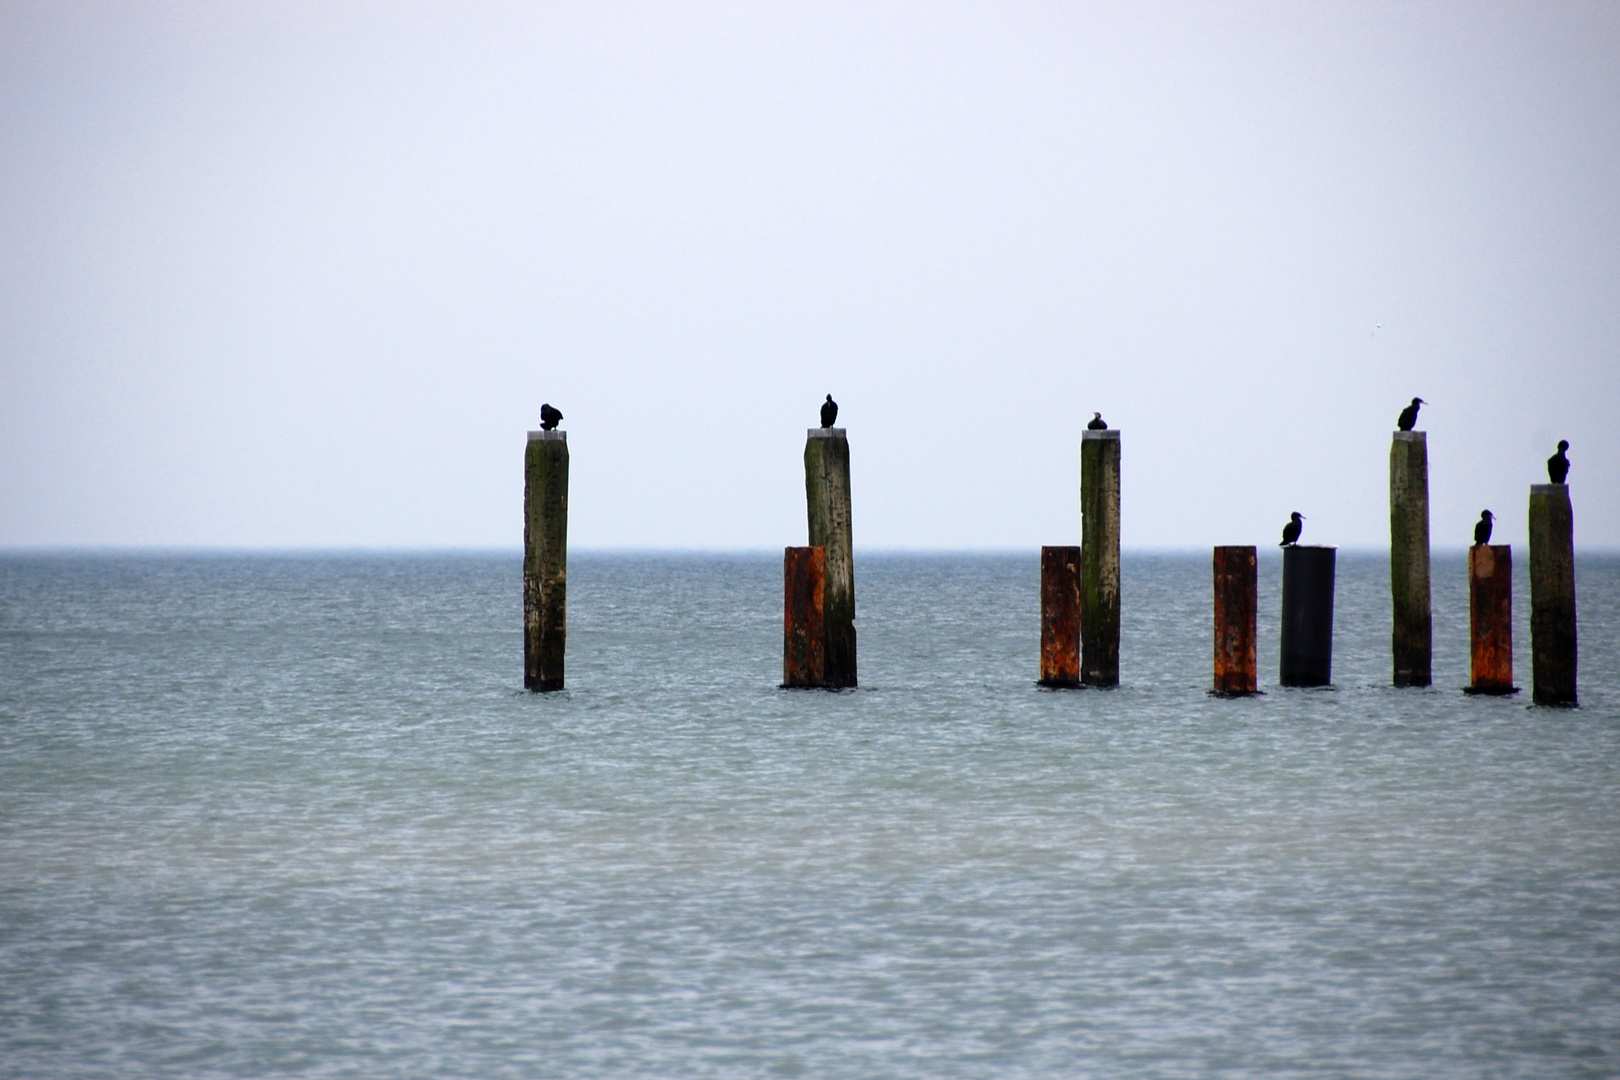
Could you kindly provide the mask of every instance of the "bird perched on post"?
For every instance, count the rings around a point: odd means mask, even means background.
[[[1412,430],[1416,422],[1420,406],[1427,403],[1422,398],[1414,397],[1411,402],[1399,415],[1397,423],[1399,430],[1403,432]]]
[[[820,419],[822,428],[831,428],[836,420],[838,409],[838,405],[832,398],[829,393],[820,408]]]
[[[1487,544],[1491,536],[1493,524],[1493,513],[1487,509],[1482,511],[1480,519],[1476,524],[1474,530],[1474,542],[1476,546]]]
[[[1282,533],[1282,540],[1279,546],[1288,546],[1297,544],[1302,532],[1304,516],[1296,511],[1291,514],[1290,520],[1284,527]]]
[[[1107,430],[1108,425],[1102,418],[1100,412],[1094,412],[1094,417],[1087,425],[1088,430]]]
[[[1569,444],[1566,440],[1560,440],[1555,454],[1547,460],[1547,465],[1550,481],[1555,484],[1564,484],[1570,467],[1570,463],[1566,455]]]
[[[554,430],[563,418],[563,414],[548,403],[543,403],[540,412],[542,430],[549,431]]]

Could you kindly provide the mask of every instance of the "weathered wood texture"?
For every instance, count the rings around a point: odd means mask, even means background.
[[[531,691],[552,691],[563,689],[566,639],[567,511],[569,456],[565,431],[530,431],[525,460],[525,553],[523,575],[524,611],[524,686]]]
[[[850,470],[849,449],[844,428],[813,428],[808,431],[804,455],[808,518],[809,546],[825,548],[824,624],[825,628],[825,686],[836,688],[857,686],[855,582],[853,568]]]
[[[1393,618],[1393,682],[1396,687],[1425,687],[1431,685],[1432,647],[1429,518],[1426,433],[1421,431],[1394,432],[1390,457],[1390,564]]]
[[[1218,546],[1213,549],[1214,626],[1213,631],[1213,689],[1216,694],[1236,696],[1257,692],[1257,555],[1255,546]]]
[[[1567,485],[1561,484],[1532,484],[1529,507],[1529,519],[1533,701],[1540,705],[1577,705],[1577,637],[1572,508]]]
[[[1292,688],[1331,685],[1331,668],[1336,549],[1331,546],[1295,546],[1283,547],[1283,571],[1280,663],[1280,684]]]
[[[1512,644],[1512,574],[1511,545],[1480,545],[1469,548],[1470,618],[1471,658],[1469,692],[1482,694],[1505,694],[1514,692]]]
[[[1082,431],[1081,460],[1082,561],[1081,580],[1081,682],[1093,686],[1117,686],[1119,679],[1120,584],[1120,434],[1119,430]]]
[[[824,610],[826,553],[824,547],[787,547],[784,556],[784,625],[783,688],[812,688],[825,686],[825,637]]]
[[[1081,548],[1076,546],[1043,546],[1041,550],[1041,628],[1040,685],[1052,687],[1074,687],[1080,685],[1080,578]]]

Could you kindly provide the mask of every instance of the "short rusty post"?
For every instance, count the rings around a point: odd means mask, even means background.
[[[523,574],[524,620],[524,686],[531,691],[563,690],[566,635],[567,504],[569,456],[565,432],[558,430],[529,431],[525,461],[525,552]]]
[[[1336,570],[1336,547],[1314,545],[1290,545],[1283,548],[1283,577],[1279,684],[1289,687],[1310,687],[1331,685],[1331,676],[1334,595]]]
[[[1257,554],[1255,546],[1216,546],[1213,550],[1214,627],[1213,670],[1213,693],[1222,696],[1239,696],[1257,693]]]
[[[1049,687],[1076,687],[1080,685],[1080,580],[1081,548],[1076,546],[1043,546],[1041,550],[1041,648],[1039,685]]]
[[[786,547],[784,558],[784,625],[783,688],[811,688],[825,686],[825,642],[824,609],[826,558],[825,547]]]
[[[1119,683],[1120,597],[1120,430],[1082,430],[1081,464],[1082,556],[1081,587],[1081,681],[1088,686],[1114,687]]]
[[[1397,431],[1393,433],[1390,461],[1390,519],[1391,539],[1390,562],[1393,617],[1392,645],[1394,686],[1400,687],[1425,687],[1431,685],[1432,641],[1429,511],[1426,433],[1421,431]]]
[[[1498,695],[1517,693],[1513,683],[1512,634],[1512,569],[1510,545],[1477,544],[1469,549],[1471,677],[1467,693]]]
[[[804,456],[806,481],[809,545],[825,549],[824,627],[825,631],[825,685],[833,688],[856,687],[857,681],[854,574],[853,570],[850,469],[849,445],[843,428],[809,428]]]
[[[1577,705],[1577,641],[1572,508],[1567,484],[1536,484],[1531,487],[1529,518],[1532,656],[1533,662],[1533,701],[1539,705]]]

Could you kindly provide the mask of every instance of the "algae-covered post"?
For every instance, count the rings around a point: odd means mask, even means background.
[[[1255,546],[1218,546],[1213,549],[1214,624],[1213,629],[1213,692],[1226,697],[1257,693],[1257,554]]]
[[[1330,686],[1336,561],[1336,547],[1291,545],[1283,548],[1283,569],[1280,665],[1280,684],[1289,687]]]
[[[566,634],[567,500],[569,461],[566,433],[559,430],[529,431],[525,462],[525,552],[523,572],[524,622],[524,686],[531,691],[550,691],[563,689]]]
[[[1081,449],[1082,566],[1081,575],[1081,681],[1084,685],[1111,687],[1119,682],[1120,582],[1120,433],[1118,429],[1083,430]]]
[[[1074,687],[1080,685],[1080,578],[1081,548],[1073,546],[1043,546],[1041,550],[1041,644],[1039,685],[1051,687]]]
[[[809,428],[804,456],[808,518],[809,546],[825,548],[825,583],[823,616],[825,631],[825,686],[831,688],[856,687],[857,678],[855,614],[856,610],[852,550],[851,496],[849,451],[845,428]]]
[[[784,643],[782,688],[812,688],[825,686],[825,638],[824,609],[826,560],[824,547],[787,547],[784,556]]]
[[[1390,521],[1391,539],[1390,562],[1393,620],[1392,644],[1394,685],[1398,687],[1425,687],[1431,685],[1432,631],[1430,591],[1430,548],[1426,433],[1421,431],[1396,431],[1393,436],[1390,458]]]
[[[1510,694],[1516,692],[1513,682],[1512,634],[1512,565],[1510,545],[1477,544],[1470,548],[1468,560],[1470,591],[1470,685],[1465,689],[1472,694]]]
[[[1538,705],[1577,705],[1577,641],[1572,508],[1567,484],[1532,484],[1530,497],[1529,518],[1533,700]]]

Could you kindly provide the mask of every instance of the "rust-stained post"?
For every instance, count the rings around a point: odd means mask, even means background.
[[[811,688],[825,686],[825,641],[824,608],[826,555],[824,547],[787,547],[784,556],[784,627],[783,688]]]
[[[1223,696],[1239,696],[1257,693],[1257,555],[1255,546],[1216,546],[1213,550],[1214,625],[1213,674],[1213,693]]]
[[[1390,458],[1390,518],[1391,540],[1390,563],[1393,615],[1393,684],[1398,687],[1425,687],[1431,685],[1432,629],[1430,594],[1430,557],[1426,433],[1421,431],[1395,431]]]
[[[1041,648],[1039,685],[1050,687],[1076,687],[1080,685],[1080,580],[1081,548],[1074,546],[1043,546],[1041,550]]]
[[[524,686],[531,691],[563,690],[566,634],[566,582],[567,504],[569,456],[565,432],[558,430],[529,431],[525,461],[525,552],[523,576],[524,618]]]
[[[1513,683],[1512,634],[1512,569],[1510,545],[1477,544],[1469,549],[1471,677],[1467,693],[1497,695],[1517,693]]]
[[[856,611],[852,551],[851,494],[849,450],[845,428],[809,428],[804,456],[806,480],[809,546],[825,548],[824,626],[825,630],[825,686],[831,688],[856,687],[857,680],[855,615]]]
[[[1567,484],[1536,484],[1531,487],[1529,514],[1532,655],[1533,663],[1533,701],[1539,705],[1577,705],[1577,642],[1572,509]]]
[[[1081,584],[1081,681],[1088,686],[1116,687],[1119,680],[1120,593],[1120,433],[1119,429],[1082,431],[1081,462],[1082,557]]]
[[[1314,545],[1288,545],[1283,548],[1283,577],[1279,684],[1289,687],[1310,687],[1331,685],[1334,593],[1336,570],[1336,547]]]

